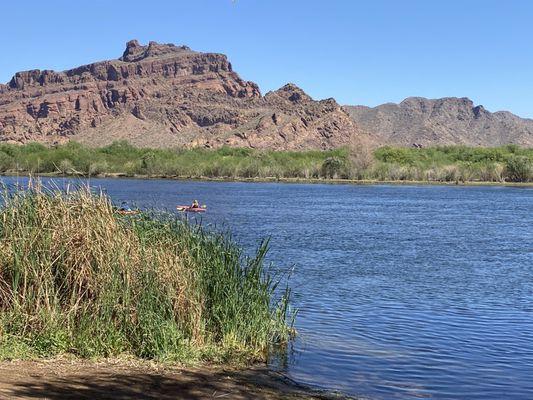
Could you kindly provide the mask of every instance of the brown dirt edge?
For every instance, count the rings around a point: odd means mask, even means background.
[[[136,361],[108,360],[99,362],[78,360],[42,360],[38,361],[8,361],[0,362],[0,399],[24,400],[29,399],[66,400],[97,399],[122,400],[130,399],[163,400],[188,399],[192,400],[217,399],[298,400],[302,399],[331,400],[354,399],[341,394],[315,390],[298,384],[281,374],[271,371],[265,366],[259,365],[243,369],[211,366],[190,367],[186,368],[148,362]]]
[[[428,181],[406,180],[366,180],[344,179],[308,178],[278,178],[274,177],[254,178],[206,177],[171,176],[163,175],[128,175],[124,173],[108,173],[90,176],[82,175],[67,175],[56,173],[44,173],[36,174],[7,172],[0,173],[0,176],[6,176],[13,177],[17,176],[30,177],[55,177],[78,178],[110,178],[133,179],[159,179],[189,181],[228,182],[246,182],[269,183],[291,183],[314,184],[340,184],[363,185],[429,185],[452,186],[498,186],[521,187],[533,187],[533,182],[517,182],[469,181],[460,182],[442,181]]]

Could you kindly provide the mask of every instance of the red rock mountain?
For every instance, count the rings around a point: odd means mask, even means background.
[[[284,149],[331,148],[355,142],[372,140],[361,132],[345,110],[333,99],[315,101],[292,83],[263,96],[255,83],[242,80],[233,70],[225,55],[195,52],[187,47],[151,42],[145,47],[133,40],[128,43],[122,57],[116,60],[98,62],[61,72],[34,70],[16,73],[7,85],[0,85],[0,140],[21,143],[32,141],[51,143],[75,140],[96,146],[108,144],[116,140],[125,139],[138,146],[161,147],[203,146],[214,147],[224,145]]]
[[[351,144],[368,144],[372,146],[387,144],[406,145],[464,144],[490,146],[512,143],[533,146],[533,120],[523,119],[507,112],[491,113],[466,98],[448,98],[432,100],[411,97],[398,104],[386,104],[373,108],[362,106],[341,106],[333,99],[315,101],[295,85],[289,84],[263,96],[255,83],[242,80],[233,70],[225,55],[195,52],[187,47],[151,42],[145,47],[132,39],[119,59],[94,63],[62,72],[34,70],[16,73],[7,85],[0,85],[0,141],[21,143],[36,141],[47,143],[64,142],[71,139],[95,146],[105,145],[117,140],[125,139],[138,146],[155,147],[218,147],[224,145],[279,149],[325,149]]]

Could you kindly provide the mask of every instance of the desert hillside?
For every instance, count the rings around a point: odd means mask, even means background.
[[[456,145],[460,144],[474,146],[497,146],[511,143],[527,146],[533,146],[533,120],[521,118],[509,112],[502,111],[492,113],[488,111],[481,105],[475,105],[469,98],[452,98],[430,99],[415,97],[410,97],[398,104],[390,103],[381,105],[373,108],[362,106],[349,106],[345,107],[357,125],[371,134],[380,143],[405,146],[420,144],[424,146],[435,145]]]
[[[151,42],[145,47],[132,39],[119,59],[94,63],[62,72],[34,70],[16,73],[9,83],[0,87],[0,137],[1,141],[18,142],[38,141],[50,143],[66,141],[72,139],[92,145],[105,145],[117,140],[125,139],[136,145],[146,147],[219,147],[223,145],[281,149],[333,148],[355,142],[372,140],[361,132],[345,110],[333,98],[316,102],[295,85],[289,84],[263,96],[255,83],[242,80],[232,67],[225,55],[195,52],[187,47]]]

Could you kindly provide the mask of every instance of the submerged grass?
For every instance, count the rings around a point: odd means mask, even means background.
[[[109,197],[91,194],[87,188],[70,192],[48,191],[37,185],[28,190],[6,194],[0,212],[0,359],[57,356],[65,353],[83,357],[109,357],[125,355],[161,360],[190,361],[196,360],[265,359],[270,346],[286,344],[292,331],[287,324],[288,312],[288,290],[275,302],[276,283],[265,269],[263,262],[268,243],[262,243],[254,258],[245,257],[239,248],[223,235],[211,233],[170,216],[152,216],[144,214],[134,217],[121,217],[116,214]]]

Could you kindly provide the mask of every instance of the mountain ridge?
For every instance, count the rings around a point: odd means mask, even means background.
[[[116,140],[127,140],[140,147],[195,147],[216,148],[224,145],[285,150],[327,149],[343,146],[376,146],[388,144],[407,145],[457,144],[494,145],[510,143],[533,145],[533,120],[525,120],[505,111],[490,113],[467,98],[426,99],[419,97],[408,98],[398,104],[389,103],[375,107],[339,105],[335,99],[314,100],[300,88],[291,83],[262,95],[257,83],[244,80],[237,74],[225,54],[197,52],[184,45],[149,43],[143,46],[136,40],[130,40],[120,58],[91,63],[62,71],[32,69],[15,73],[7,84],[0,84],[0,141],[15,143],[35,141],[51,144],[74,140],[94,146],[106,145]]]
[[[481,105],[477,105],[467,97],[447,97],[435,99],[430,99],[422,97],[409,97],[398,103],[386,103],[375,107],[359,106],[344,106],[352,119],[362,128],[382,142],[393,145],[408,146],[418,144],[426,146],[433,145],[455,145],[459,144],[477,146],[495,146],[513,143],[526,146],[533,146],[533,120],[520,117],[508,111],[502,111],[490,112]]]
[[[219,147],[223,145],[296,150],[311,148],[332,148],[359,141],[371,141],[355,125],[345,110],[332,99],[315,101],[294,85],[290,84],[262,96],[257,84],[240,78],[224,54],[196,52],[185,46],[152,42],[145,46],[133,39],[127,43],[125,51],[120,58],[88,64],[61,72],[33,70],[16,73],[9,83],[0,89],[0,139],[7,142],[24,143],[30,141],[61,143],[71,139],[97,146],[123,139],[143,147]]]

